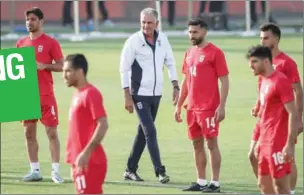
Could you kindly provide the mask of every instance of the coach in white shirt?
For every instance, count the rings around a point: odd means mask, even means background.
[[[179,92],[178,80],[176,71],[175,62],[171,46],[165,34],[161,32],[157,31],[158,23],[158,14],[156,10],[151,8],[144,8],[140,14],[141,30],[130,36],[126,41],[122,50],[120,62],[121,85],[124,90],[125,100],[125,108],[129,113],[133,113],[133,107],[136,111],[140,122],[131,153],[128,159],[127,166],[124,176],[126,180],[143,181],[137,174],[138,164],[141,156],[146,144],[153,164],[156,176],[161,183],[167,183],[170,179],[166,173],[165,166],[162,164],[157,140],[156,129],[154,124],[163,89],[163,68],[165,64],[168,69],[169,77],[173,85],[173,104],[175,105],[177,101]]]

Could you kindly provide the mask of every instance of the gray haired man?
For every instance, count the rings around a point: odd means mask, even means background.
[[[121,84],[124,90],[125,102],[125,108],[129,113],[133,113],[134,107],[139,119],[139,123],[136,136],[133,145],[127,164],[127,168],[124,174],[125,180],[142,181],[144,180],[137,174],[138,164],[146,144],[150,155],[156,176],[161,183],[167,183],[170,179],[166,172],[165,166],[162,164],[158,145],[156,128],[154,123],[162,95],[163,85],[163,68],[165,64],[168,69],[169,77],[173,86],[173,105],[176,105],[178,99],[179,89],[174,57],[171,46],[165,34],[156,30],[159,24],[157,10],[150,8],[144,8],[140,14],[141,30],[130,36],[126,41],[122,50],[120,62]]]

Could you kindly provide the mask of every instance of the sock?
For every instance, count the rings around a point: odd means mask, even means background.
[[[31,171],[35,171],[39,172],[40,171],[40,167],[39,162],[34,162],[36,163],[30,163]]]
[[[295,194],[295,190],[291,190],[290,194],[291,192],[291,194]]]
[[[203,186],[207,185],[207,180],[203,179],[197,179],[197,183],[201,186]]]
[[[220,185],[219,181],[214,181],[213,179],[210,183],[214,184],[216,187],[219,187]]]
[[[52,171],[59,173],[59,163],[52,163]]]

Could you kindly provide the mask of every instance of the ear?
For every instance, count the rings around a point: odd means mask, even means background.
[[[42,25],[44,24],[44,20],[42,18],[40,21],[41,26]]]
[[[156,27],[157,29],[159,25],[159,21],[157,19],[156,23]]]

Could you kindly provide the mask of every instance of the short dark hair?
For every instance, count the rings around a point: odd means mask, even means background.
[[[85,75],[87,75],[88,69],[88,63],[85,56],[82,54],[77,53],[75,54],[71,54],[67,56],[66,55],[65,61],[67,61],[71,62],[72,67],[76,70],[77,69],[82,69]]]
[[[37,7],[33,7],[31,8],[27,10],[26,9],[25,15],[28,16],[29,14],[33,14],[37,16],[39,19],[40,20],[44,18],[44,15],[41,9]]]
[[[270,48],[267,47],[262,45],[256,45],[258,46],[254,46],[250,48],[249,49],[246,55],[246,58],[249,59],[251,57],[256,57],[262,59],[268,58],[272,64],[272,54]]]
[[[281,35],[281,31],[278,25],[277,25],[273,23],[267,23],[260,26],[260,31],[264,32],[269,31],[271,31],[273,35],[277,36],[279,39],[280,41]]]
[[[194,18],[188,21],[188,26],[196,26],[198,25],[202,28],[208,29],[208,26],[206,22],[200,18]]]

